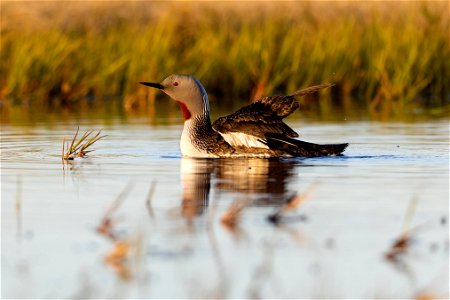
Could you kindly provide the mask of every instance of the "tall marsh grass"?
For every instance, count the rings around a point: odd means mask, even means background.
[[[72,105],[89,99],[122,98],[126,108],[142,109],[151,106],[155,95],[153,91],[138,84],[139,81],[157,81],[172,73],[191,73],[201,80],[213,98],[228,105],[275,93],[287,93],[312,84],[332,82],[337,85],[319,105],[327,113],[331,104],[346,107],[365,105],[370,111],[391,114],[418,107],[443,108],[449,105],[450,60],[449,29],[449,4],[445,2],[267,2],[91,2],[9,2],[1,1],[1,100],[27,100],[34,105],[43,104]]]

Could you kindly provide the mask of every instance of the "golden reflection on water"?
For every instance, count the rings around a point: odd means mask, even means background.
[[[282,205],[286,199],[287,195],[293,193],[287,187],[290,177],[294,174],[293,170],[296,162],[292,160],[268,159],[205,159],[181,158],[181,182],[183,187],[182,206],[182,216],[190,220],[196,216],[201,215],[209,204],[210,200],[210,192],[213,180],[213,188],[219,191],[238,192],[242,200],[251,198],[253,204],[274,205]]]

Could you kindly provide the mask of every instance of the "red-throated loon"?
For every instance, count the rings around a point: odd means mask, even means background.
[[[349,144],[329,144],[321,145],[293,139],[299,135],[281,120],[286,117],[300,106],[294,96],[302,96],[313,93],[331,85],[326,84],[314,86],[295,92],[291,95],[266,97],[244,107],[232,114],[220,118],[211,125],[209,101],[205,89],[197,79],[189,75],[171,75],[160,83],[146,82],[141,82],[141,84],[161,90],[173,99],[178,102],[182,110],[184,121],[184,127],[180,142],[181,151],[183,156],[192,157],[292,157],[297,156],[312,157],[334,155],[340,155]]]

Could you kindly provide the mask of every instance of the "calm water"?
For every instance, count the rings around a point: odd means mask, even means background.
[[[82,130],[103,128],[108,137],[98,142],[89,158],[75,160],[63,168],[60,157],[62,137],[72,135],[77,126],[69,122],[38,123],[31,126],[3,125],[1,133],[1,186],[2,258],[1,289],[3,298],[111,298],[116,297],[157,298],[412,298],[424,295],[448,298],[449,242],[449,129],[447,121],[408,124],[398,123],[347,122],[343,123],[290,122],[304,140],[316,142],[347,142],[351,144],[343,157],[273,160],[253,159],[194,160],[181,158],[178,145],[181,125],[151,126],[142,118],[132,122],[112,119],[106,124],[101,120],[80,121]],[[290,196],[310,190],[309,197],[297,208],[287,213],[277,225],[267,220]],[[233,203],[246,203],[236,227],[227,227],[221,223],[222,216]],[[385,254],[406,229],[412,242],[393,260],[387,260]],[[111,223],[107,234],[99,233],[97,229],[105,216]],[[125,244],[128,250],[119,255]]]

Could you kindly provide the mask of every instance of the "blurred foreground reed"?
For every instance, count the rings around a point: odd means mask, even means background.
[[[322,112],[331,113],[331,105],[348,108],[356,105],[384,115],[403,113],[407,110],[429,108],[439,111],[448,108],[450,93],[448,88],[450,64],[449,27],[449,4],[445,2],[238,2],[174,2],[27,2],[1,2],[1,83],[0,98],[3,103],[30,103],[34,106],[76,106],[82,103],[115,97],[122,99],[126,110],[143,110],[153,106],[155,92],[137,84],[143,80],[160,80],[171,73],[190,73],[200,79],[212,98],[228,106],[273,93],[287,93],[313,84],[332,82],[337,85],[317,104]]]

